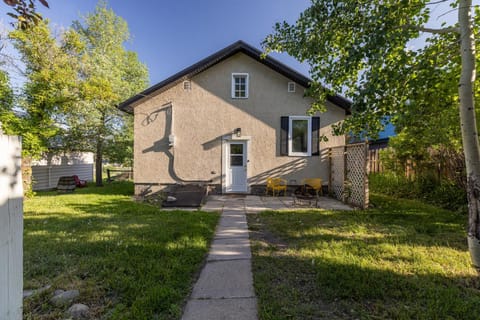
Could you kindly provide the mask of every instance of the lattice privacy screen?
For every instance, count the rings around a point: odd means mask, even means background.
[[[345,156],[344,158],[345,151],[345,147],[341,147],[331,148],[330,151],[330,174],[329,189],[329,193],[333,195],[336,199],[343,200],[344,181],[345,179],[344,175],[345,171]]]
[[[336,198],[343,201],[358,207],[367,208],[369,199],[368,192],[368,180],[367,169],[368,159],[367,155],[368,145],[364,143],[360,143],[330,149],[330,171],[329,192]]]

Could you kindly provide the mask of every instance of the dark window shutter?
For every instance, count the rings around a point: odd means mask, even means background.
[[[288,156],[288,141],[289,121],[289,117],[287,116],[282,116],[281,119],[280,143],[280,155],[284,156]]]
[[[319,139],[320,121],[320,117],[312,117],[312,140],[311,138],[312,146],[311,151],[312,156],[316,156],[320,155],[320,143]]]

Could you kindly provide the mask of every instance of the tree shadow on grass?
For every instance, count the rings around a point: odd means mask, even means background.
[[[268,224],[268,228],[278,233],[280,237],[303,243],[314,243],[318,241],[326,241],[363,242],[368,245],[376,245],[385,243],[432,247],[440,246],[462,251],[466,251],[466,236],[465,231],[466,217],[447,211],[428,206],[417,207],[411,206],[397,207],[385,205],[385,207],[362,211],[325,211],[313,210],[309,211],[269,212],[262,213],[262,217]],[[276,215],[281,215],[281,219],[275,219]]]
[[[248,216],[253,242],[252,250],[255,288],[259,299],[260,318],[266,319],[478,319],[478,314],[472,311],[480,308],[480,282],[477,272],[469,267],[464,228],[466,217],[415,202],[402,202],[376,196],[377,208],[364,211],[318,211],[266,212]],[[272,236],[279,237],[278,241],[270,241]],[[283,243],[281,248],[275,242]]]
[[[218,218],[218,214],[197,212],[166,212],[151,206],[139,204],[124,198],[116,200],[107,200],[97,203],[72,202],[68,206],[69,211],[53,207],[42,214],[27,214],[25,218],[24,255],[26,285],[43,285],[49,283],[62,289],[77,284],[81,292],[82,302],[95,307],[99,317],[109,311],[113,318],[152,319],[156,317],[164,319],[177,319],[180,315],[182,306],[205,256],[208,252],[208,245],[212,238]],[[49,302],[47,297],[43,300],[27,302],[26,310],[34,310]],[[99,295],[108,300],[99,306]]]
[[[354,263],[340,263],[336,261],[303,259],[292,256],[273,256],[254,248],[253,270],[256,293],[259,299],[260,319],[318,319],[322,318],[335,319],[444,319],[478,319],[478,314],[473,310],[479,310],[480,306],[479,290],[480,286],[478,276],[450,277],[438,274],[404,275],[390,271],[365,267]]]
[[[39,191],[35,192],[35,197],[61,196],[76,195],[118,195],[133,196],[134,192],[134,186],[132,181],[115,181],[113,182],[106,182],[103,186],[99,187],[95,186],[95,182],[88,182],[87,187],[81,188],[76,188],[73,192],[67,193],[60,193],[55,190],[45,191]]]

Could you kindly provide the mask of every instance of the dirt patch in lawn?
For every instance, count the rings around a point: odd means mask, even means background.
[[[261,220],[258,214],[248,214],[247,217],[249,227],[249,231],[250,239],[255,242],[259,245],[263,247],[269,247],[278,250],[285,250],[289,247],[285,241],[274,234],[266,228],[264,223]]]
[[[287,241],[279,237],[269,230],[258,214],[247,214],[252,246],[252,269],[254,276],[254,284],[256,293],[259,300],[260,319],[271,319],[274,310],[283,309],[287,311],[283,319],[351,319],[348,314],[344,312],[344,306],[338,305],[334,302],[330,303],[324,301],[322,296],[317,292],[315,282],[317,274],[311,267],[310,262],[300,264],[294,263],[300,268],[290,269],[291,262],[298,258],[292,255],[296,251],[288,245]],[[287,291],[294,299],[284,298]],[[301,315],[288,314],[292,309]]]

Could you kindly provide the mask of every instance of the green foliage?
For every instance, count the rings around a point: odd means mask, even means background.
[[[71,59],[71,53],[79,49],[77,43],[70,41],[74,38],[67,37],[60,39],[56,39],[51,35],[48,21],[41,20],[36,25],[24,30],[16,30],[11,32],[9,36],[24,62],[27,81],[24,85],[22,94],[16,98],[17,112],[11,110],[5,114],[2,120],[6,132],[10,134],[21,135],[23,139],[23,152],[25,156],[39,157],[41,153],[47,150],[50,145],[50,140],[60,132],[61,116],[71,107],[73,102],[78,100],[78,81],[77,64],[75,59]]]
[[[404,92],[408,95],[408,101],[396,115],[391,117],[391,121],[396,127],[397,135],[389,140],[389,144],[395,151],[395,156],[403,165],[408,161],[415,163],[420,171],[423,167],[433,165],[431,157],[432,150],[438,150],[450,153],[463,153],[459,121],[460,123],[458,108],[459,101],[457,84],[460,72],[460,63],[455,45],[456,37],[449,35],[442,35],[428,40],[427,46],[417,52],[415,70],[402,70],[409,73],[409,82],[412,90]],[[480,103],[480,96],[477,91],[476,100]]]
[[[145,65],[138,61],[137,54],[123,48],[129,39],[128,25],[102,2],[97,7],[94,13],[87,15],[83,22],[76,21],[72,28],[59,32],[58,38],[53,37],[48,21],[37,21],[36,24],[24,30],[18,29],[10,33],[10,37],[25,63],[27,81],[17,101],[19,112],[13,113],[11,104],[3,104],[0,119],[6,132],[23,136],[24,154],[37,157],[49,148],[54,148],[66,151],[91,151],[96,152],[101,173],[101,162],[103,153],[107,151],[107,157],[113,161],[125,163],[131,162],[133,145],[133,131],[131,127],[131,119],[127,119],[116,109],[117,104],[145,88],[148,83],[148,73]],[[6,81],[0,76],[0,89],[3,93]]]
[[[460,123],[458,108],[459,103],[458,92],[458,85],[461,65],[456,44],[458,40],[456,35],[447,34],[429,38],[426,47],[417,51],[414,56],[411,68],[403,68],[398,71],[406,74],[401,75],[408,87],[402,92],[408,99],[404,105],[400,107],[392,118],[392,122],[396,125],[396,129],[400,137],[393,139],[397,146],[414,153],[419,152],[423,149],[440,147],[458,151],[461,150],[462,143],[459,123]]]
[[[438,178],[433,176],[419,176],[414,179],[406,178],[403,173],[397,174],[388,172],[380,174],[371,174],[369,177],[369,187],[372,192],[376,193],[380,193],[400,198],[421,200],[439,207],[461,213],[466,215],[467,209],[467,199],[465,189],[461,188],[453,182],[446,180],[438,180]]]
[[[3,110],[10,110],[12,106],[13,102],[13,93],[10,87],[8,74],[1,70],[0,71],[0,106]]]
[[[454,32],[430,35],[424,48],[413,48],[410,41],[419,37],[421,29],[431,15],[428,1],[366,0],[350,2],[342,2],[331,0],[313,0],[311,6],[303,12],[295,24],[277,23],[273,32],[263,42],[266,51],[283,51],[310,65],[310,72],[313,82],[309,94],[318,101],[313,108],[324,110],[323,103],[326,94],[333,92],[343,92],[346,97],[352,100],[352,116],[335,129],[338,134],[348,132],[357,134],[364,133],[374,138],[383,127],[386,118],[397,126],[398,131],[407,131],[409,137],[422,137],[423,145],[442,144],[454,147],[458,150],[461,145],[458,110],[458,83],[460,72],[460,59],[458,43],[458,33]],[[474,31],[478,33],[479,18],[477,14],[474,23]],[[477,49],[477,61],[480,56]],[[477,99],[479,91],[477,86]]]
[[[436,169],[437,165],[433,159],[431,149],[426,147],[418,148],[417,140],[422,140],[420,139],[413,139],[408,141],[402,140],[402,133],[397,136],[390,138],[389,147],[380,151],[380,160],[383,167],[387,172],[392,172],[398,175],[402,175],[407,176],[413,174],[420,176],[428,174]],[[399,145],[397,141],[401,141]]]
[[[380,151],[380,158],[382,165],[385,170],[399,175],[414,176],[436,175],[441,179],[450,180],[462,188],[466,189],[465,175],[466,177],[465,159],[462,150],[458,150],[445,147],[442,145],[425,145],[422,138],[413,137],[409,137],[407,132],[403,131],[396,136],[390,138],[389,144],[389,148]]]
[[[132,148],[133,134],[125,120],[116,107],[116,105],[146,87],[148,83],[148,73],[145,65],[138,61],[136,53],[125,50],[124,45],[129,39],[128,24],[101,1],[92,14],[87,15],[82,22],[76,21],[73,25],[73,31],[84,45],[79,55],[82,63],[81,75],[82,73],[81,100],[75,107],[75,113],[71,113],[67,118],[69,130],[66,139],[71,147],[80,146],[84,150],[91,150],[97,154],[97,172],[101,173],[101,164],[103,153],[107,151],[107,157],[115,161],[128,162],[129,152]],[[97,175],[97,180],[101,181],[101,177]]]
[[[105,144],[105,156],[106,160],[110,163],[120,164],[124,166],[131,167],[133,166],[133,117],[125,114],[123,117],[123,124],[122,129],[112,135],[111,139],[108,139]]]
[[[371,198],[374,208],[367,210],[344,211],[312,210],[284,212],[264,212],[248,216],[252,240],[252,265],[255,289],[259,305],[259,319],[473,319],[478,319],[478,314],[471,311],[480,308],[480,298],[478,294],[479,280],[477,271],[472,268],[466,244],[464,226],[467,220],[464,216],[416,201],[372,194]]]
[[[0,69],[0,132],[9,133],[9,129],[8,125],[11,121],[10,119],[14,116],[12,108],[13,106],[13,94],[12,90],[10,86],[8,74]]]
[[[397,136],[390,138],[389,148],[380,151],[380,159],[384,172],[369,175],[369,186],[372,191],[402,198],[417,199],[451,210],[466,213],[467,207],[465,176],[465,161],[463,155],[457,151],[442,148],[434,149],[423,144],[422,139],[405,139],[406,134],[403,132]]]
[[[355,116],[348,120],[349,129],[357,133],[366,130],[370,133],[377,133],[381,128],[382,116],[390,115],[392,107],[404,102],[406,97],[397,93],[395,97],[391,95],[391,84],[400,82],[397,71],[399,65],[410,65],[411,53],[405,50],[410,39],[417,37],[419,32],[413,28],[403,28],[407,23],[416,26],[423,25],[428,19],[428,11],[423,6],[425,1],[419,0],[406,2],[393,0],[385,1],[376,1],[366,0],[351,2],[341,2],[330,0],[313,0],[310,8],[306,9],[294,25],[277,23],[273,34],[267,37],[263,43],[267,51],[285,51],[300,60],[308,63],[313,81],[311,93],[318,101],[316,107],[321,106],[327,93],[333,92],[342,92],[345,86],[345,95],[353,100],[352,112]],[[331,91],[323,89],[322,85],[327,85]],[[367,129],[365,122],[369,124]]]
[[[90,187],[75,190],[72,194],[59,195],[54,192],[38,192],[34,198],[25,200],[24,211],[24,288],[29,289],[51,284],[52,288],[44,294],[24,300],[23,312],[26,319],[63,319],[66,308],[57,308],[48,303],[53,291],[57,289],[78,289],[81,294],[81,301],[90,307],[89,319],[179,319],[184,301],[188,296],[214,235],[215,227],[219,217],[217,213],[170,211],[163,211],[153,206],[132,201],[133,183],[109,183],[102,188]]]

